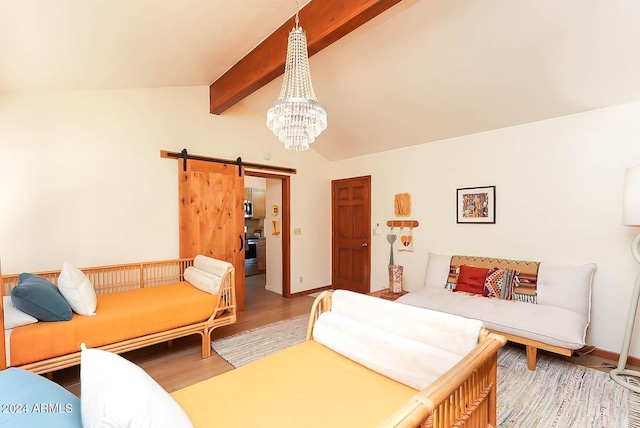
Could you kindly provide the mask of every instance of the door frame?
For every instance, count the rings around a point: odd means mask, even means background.
[[[291,273],[290,256],[291,252],[290,241],[291,237],[290,224],[290,196],[291,192],[290,187],[290,175],[277,174],[260,171],[256,171],[244,168],[244,176],[251,176],[277,180],[281,181],[282,200],[281,214],[282,258],[282,295],[285,299],[291,297]]]
[[[290,236],[290,174],[297,174],[297,169],[271,165],[243,162],[239,156],[236,160],[231,160],[199,155],[189,154],[186,148],[179,152],[172,152],[165,150],[160,151],[160,158],[174,159],[183,161],[183,168],[186,169],[187,160],[196,160],[235,165],[239,166],[239,174],[242,176],[247,175],[281,180],[282,184],[282,226],[281,230],[282,238],[282,277],[283,283],[282,292],[283,297],[287,298],[291,297]],[[277,173],[282,171],[282,175]]]

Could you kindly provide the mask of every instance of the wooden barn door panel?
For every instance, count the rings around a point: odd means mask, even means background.
[[[180,258],[194,257],[199,254],[227,261],[233,264],[236,270],[236,288],[238,309],[243,310],[245,305],[244,268],[244,209],[243,205],[244,189],[244,177],[239,174],[237,165],[233,165],[193,160],[187,160],[187,171],[183,171],[183,163],[179,161],[179,200]]]

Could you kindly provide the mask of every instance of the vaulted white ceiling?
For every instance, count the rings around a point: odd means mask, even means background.
[[[640,2],[633,0],[476,0],[404,0],[311,58],[312,79],[317,96],[328,110],[329,127],[311,147],[330,161],[504,127],[640,100]],[[128,88],[209,85],[293,14],[296,2],[289,0],[0,0],[0,91]],[[281,82],[280,77],[240,102],[263,115],[277,96]]]

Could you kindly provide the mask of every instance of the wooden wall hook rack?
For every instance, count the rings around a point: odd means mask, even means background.
[[[417,227],[419,226],[419,222],[415,220],[390,220],[386,222],[387,226],[392,228],[399,227],[408,227],[412,228]]]

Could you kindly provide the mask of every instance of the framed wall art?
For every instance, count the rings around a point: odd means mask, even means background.
[[[457,189],[457,223],[471,223],[495,224],[496,206],[496,186],[479,187],[461,188]]]

